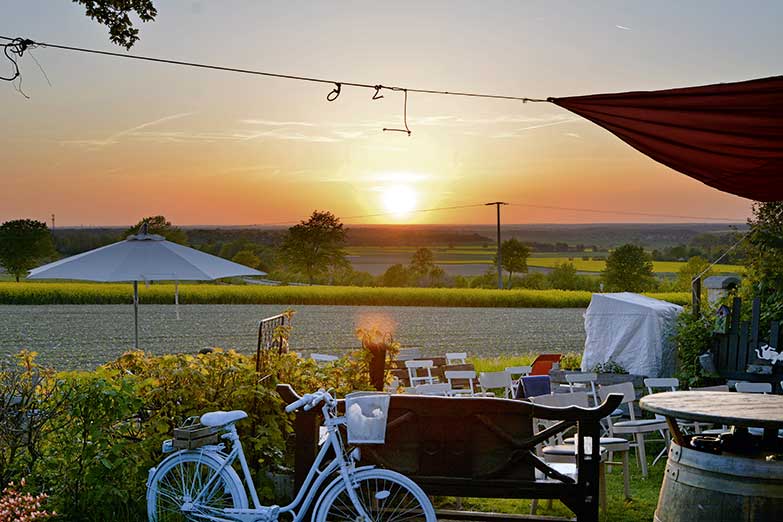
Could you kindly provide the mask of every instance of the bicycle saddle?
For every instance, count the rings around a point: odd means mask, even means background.
[[[202,425],[210,427],[217,427],[226,425],[248,417],[247,413],[241,410],[234,410],[229,412],[223,411],[217,411],[206,413],[199,418]]]

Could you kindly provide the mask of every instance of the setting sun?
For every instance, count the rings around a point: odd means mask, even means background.
[[[404,216],[414,210],[417,200],[417,194],[415,190],[408,186],[402,185],[397,185],[383,188],[382,193],[382,199],[384,207],[388,212],[398,217]]]

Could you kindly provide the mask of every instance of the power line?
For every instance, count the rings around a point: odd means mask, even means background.
[[[704,216],[689,216],[668,214],[613,210],[607,210],[552,206],[516,203],[507,203],[498,202],[490,204],[492,205],[499,203],[517,207],[524,207],[541,208],[554,210],[573,211],[577,211],[607,214],[625,214],[650,217],[658,217],[684,219],[697,219],[729,222],[734,223],[741,221],[736,219]],[[421,213],[482,207],[489,205],[485,203],[478,203],[474,204],[470,204],[451,206],[410,210],[409,213]],[[380,213],[348,216],[340,218],[344,220],[373,218],[399,215],[399,212],[384,212]],[[276,226],[294,224],[300,221],[299,218],[285,221],[262,223],[255,223],[247,226],[261,227],[259,226]]]
[[[454,206],[420,209],[415,209],[408,212],[410,213],[418,213],[438,211],[463,209],[484,206],[484,204],[470,204]],[[343,220],[360,219],[391,216],[392,215],[399,215],[399,212],[385,212],[383,213],[367,214],[363,215],[347,216],[340,218]],[[293,224],[298,222],[301,220],[291,220],[267,223],[259,223],[248,225],[257,227],[262,226],[273,226]]]
[[[587,208],[562,207],[556,206],[521,203],[510,203],[511,206],[547,209],[566,211],[572,211],[594,213],[617,215],[629,215],[649,217],[656,217],[682,219],[695,219],[713,221],[720,221],[736,223],[743,220],[741,219],[702,216],[686,215],[666,214],[645,212],[595,209]]]
[[[330,101],[334,101],[340,96],[342,86],[346,86],[376,90],[373,99],[379,99],[378,93],[383,90],[428,94],[512,100],[527,102],[548,102],[552,100],[545,99],[506,95],[489,94],[461,91],[450,91],[431,89],[394,86],[337,80],[300,75],[277,73],[248,69],[146,56],[126,54],[101,50],[34,41],[29,39],[15,38],[0,35],[0,39],[19,44],[23,44],[25,48],[32,47],[44,47],[144,61],[229,72],[316,83],[331,84],[335,86],[326,98]],[[13,44],[5,44],[6,47]]]

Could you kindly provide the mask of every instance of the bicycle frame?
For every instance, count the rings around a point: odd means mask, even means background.
[[[339,475],[346,484],[351,484],[353,474],[360,469],[370,469],[374,466],[355,467],[355,461],[359,459],[358,450],[354,450],[346,457],[339,427],[346,423],[345,418],[336,416],[327,400],[322,408],[327,430],[327,437],[320,449],[303,483],[296,496],[290,504],[280,507],[279,513],[292,513],[293,522],[302,522],[312,502],[324,483],[334,472],[339,470]],[[192,502],[196,506],[204,495],[212,492],[211,488],[225,467],[230,466],[238,458],[244,477],[245,487],[249,490],[254,507],[240,512],[231,512],[219,510],[209,510],[215,514],[199,513],[204,517],[215,522],[229,522],[243,519],[242,515],[250,515],[254,512],[262,511],[265,507],[261,505],[249,469],[236,428],[233,423],[224,427],[226,432],[220,437],[231,442],[231,451],[224,455],[222,446],[205,446],[203,450],[214,454],[224,461],[221,466],[207,482]],[[355,506],[368,521],[369,519],[353,489],[348,487],[349,495]],[[324,469],[320,469],[325,460],[330,449],[334,451],[335,457]]]

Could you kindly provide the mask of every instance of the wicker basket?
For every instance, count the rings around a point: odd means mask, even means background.
[[[218,431],[213,427],[204,426],[198,422],[199,417],[189,417],[182,426],[173,430],[174,439],[172,443],[174,448],[179,449],[195,449],[206,445],[217,444],[219,439]]]

